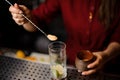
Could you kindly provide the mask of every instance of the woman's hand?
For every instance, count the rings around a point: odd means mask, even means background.
[[[111,42],[108,46],[104,51],[97,52],[93,52],[93,53],[96,58],[96,60],[88,65],[88,66],[86,67],[90,69],[87,71],[82,72],[82,75],[89,75],[94,73],[101,69],[102,69],[103,65],[108,61],[114,58],[118,55],[120,55],[120,44],[117,42]]]
[[[94,73],[100,70],[105,62],[106,60],[105,61],[105,56],[103,56],[104,52],[100,51],[102,52],[93,52],[93,53],[95,57],[95,61],[89,64],[87,67],[89,70],[88,71],[84,71],[83,70],[82,75],[89,75]]]
[[[30,17],[30,10],[26,7],[23,5],[19,5],[15,3],[13,6],[10,6],[9,10],[11,13],[13,19],[18,25],[22,25],[28,22],[21,14],[23,14],[28,17]]]

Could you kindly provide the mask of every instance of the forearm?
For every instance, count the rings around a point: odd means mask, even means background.
[[[29,23],[24,24],[23,27],[24,29],[30,32],[35,32],[36,30],[36,29],[32,24],[28,22]]]
[[[35,16],[30,15],[32,16],[28,16],[30,17],[26,19],[26,23],[23,25],[24,29],[30,32],[33,32],[37,30],[36,26],[37,28],[37,20],[33,17]]]
[[[109,60],[117,56],[118,55],[120,55],[120,44],[116,42],[113,42],[109,44],[107,48],[103,51],[104,54],[102,55],[106,56],[106,60]]]

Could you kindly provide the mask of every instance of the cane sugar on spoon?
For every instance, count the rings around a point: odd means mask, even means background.
[[[48,34],[47,37],[49,40],[54,41],[58,39],[55,35]]]

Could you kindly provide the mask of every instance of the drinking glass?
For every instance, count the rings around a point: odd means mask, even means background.
[[[58,41],[53,41],[55,42],[51,42],[48,46],[49,53],[50,57],[50,65],[52,76],[52,80],[61,80],[65,79],[67,75],[66,60],[66,44],[64,42]]]

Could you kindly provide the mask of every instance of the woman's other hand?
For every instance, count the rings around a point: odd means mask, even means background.
[[[103,65],[104,64],[106,60],[105,61],[105,56],[103,56],[104,52],[100,51],[102,52],[93,52],[93,53],[95,57],[95,61],[89,64],[87,67],[89,70],[88,71],[84,71],[83,70],[82,75],[89,75],[95,73],[101,69],[102,69]]]

